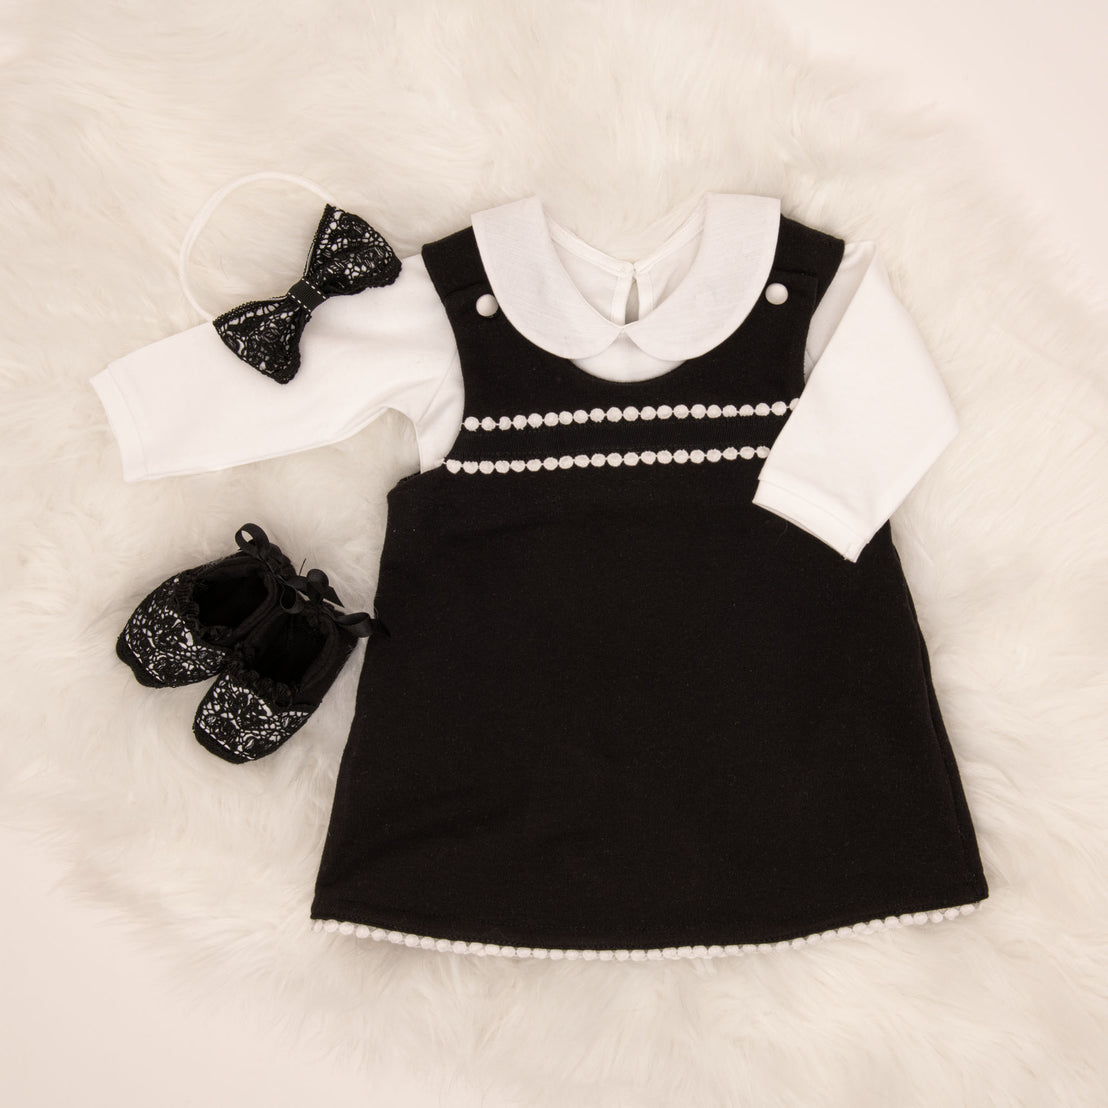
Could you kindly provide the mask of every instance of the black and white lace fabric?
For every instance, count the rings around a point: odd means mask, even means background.
[[[257,759],[273,752],[303,726],[312,713],[307,709],[281,705],[273,701],[281,700],[280,693],[269,697],[251,686],[258,678],[249,671],[233,665],[210,687],[197,711],[194,723],[194,734],[205,748],[228,761],[239,763]]]
[[[395,282],[402,264],[384,238],[360,217],[328,204],[320,220],[303,276],[283,297],[247,302],[215,318],[212,322],[221,340],[239,358],[279,383],[288,383],[300,368],[300,337],[314,309],[331,296],[348,295]]]
[[[189,616],[192,607],[187,600],[196,571],[185,571],[166,580],[144,599],[132,614],[124,628],[116,650],[131,667],[140,682],[154,687],[186,685],[215,676],[227,662],[228,650],[202,640],[195,618]]]

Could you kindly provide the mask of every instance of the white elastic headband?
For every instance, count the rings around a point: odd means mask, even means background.
[[[196,214],[182,242],[179,254],[178,275],[185,296],[196,311],[209,322],[214,318],[195,298],[188,284],[187,264],[197,237],[218,204],[232,191],[245,184],[264,179],[278,179],[301,185],[318,195],[328,203],[338,207],[337,201],[315,182],[293,174],[276,171],[262,171],[235,179],[223,186],[213,194]]]

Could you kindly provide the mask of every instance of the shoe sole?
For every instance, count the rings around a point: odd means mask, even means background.
[[[242,756],[234,754],[214,739],[199,727],[194,726],[193,731],[195,738],[206,750],[228,762],[236,764],[241,764],[253,760]]]

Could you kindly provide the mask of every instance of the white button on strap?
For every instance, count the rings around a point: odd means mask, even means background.
[[[491,294],[483,294],[476,302],[476,309],[481,316],[490,317],[496,313],[498,309],[498,303],[495,297]]]
[[[768,285],[765,291],[765,295],[768,302],[775,305],[783,304],[788,298],[788,291],[785,285],[776,282]]]

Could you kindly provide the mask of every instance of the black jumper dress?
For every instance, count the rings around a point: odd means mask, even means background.
[[[404,478],[391,490],[375,607],[390,634],[369,639],[350,736],[343,755],[311,912],[316,927],[443,950],[545,957],[714,956],[953,915],[988,896],[974,830],[932,685],[926,649],[887,523],[852,563],[808,533],[751,503],[761,463],[804,385],[803,354],[810,317],[842,260],[843,242],[783,217],[770,282],[788,288],[784,305],[761,298],[740,327],[716,348],[650,380],[603,380],[527,341],[500,312],[483,316],[475,303],[491,292],[471,227],[423,248],[423,256],[457,337],[465,390],[464,423],[443,465]]]

